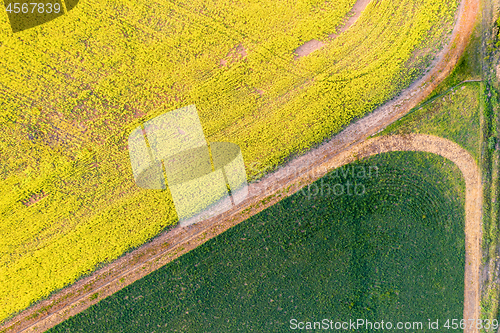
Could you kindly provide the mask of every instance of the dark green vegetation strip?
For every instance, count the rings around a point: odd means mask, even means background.
[[[290,331],[290,320],[295,318],[301,321],[344,320],[363,318],[375,321],[421,321],[427,324],[429,319],[462,318],[464,287],[464,196],[465,184],[458,168],[450,161],[432,154],[416,152],[394,152],[378,155],[334,171],[310,186],[234,227],[183,256],[50,330],[50,332],[231,332],[240,331],[273,332]],[[357,195],[328,195],[328,185],[332,190],[354,193],[353,185],[357,183]]]

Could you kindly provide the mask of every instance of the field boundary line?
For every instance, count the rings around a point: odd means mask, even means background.
[[[23,311],[0,326],[0,333],[15,332],[42,332],[70,317],[82,311],[101,300],[162,266],[240,222],[291,194],[293,184],[305,187],[305,183],[296,183],[311,180],[296,176],[298,171],[302,174],[306,174],[320,165],[338,155],[350,151],[357,145],[403,116],[427,97],[432,91],[453,69],[464,51],[474,27],[479,7],[479,0],[461,0],[458,17],[449,43],[437,57],[431,70],[405,90],[397,97],[347,127],[324,144],[294,159],[281,168],[257,182],[250,184],[250,195],[248,199],[231,210],[211,219],[183,228],[175,228],[118,259],[89,276],[63,289],[49,298]]]

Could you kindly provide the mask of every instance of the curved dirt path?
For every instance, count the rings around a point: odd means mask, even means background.
[[[0,326],[0,333],[15,332],[43,332],[139,279],[240,222],[255,214],[294,192],[296,187],[314,180],[314,173],[318,166],[352,150],[361,142],[401,117],[428,96],[432,91],[452,70],[465,49],[470,36],[473,30],[479,8],[479,0],[462,0],[459,7],[458,18],[448,45],[436,58],[430,71],[404,91],[397,97],[348,127],[325,144],[295,159],[277,171],[250,185],[250,194],[247,200],[218,216],[184,228],[177,227],[157,237],[150,242],[116,260],[112,263],[45,300],[27,309]],[[475,284],[475,288],[479,290],[479,279],[475,274],[476,268],[471,265],[469,270]],[[466,302],[467,313],[472,313],[479,301]],[[467,296],[467,300],[479,298],[478,292],[473,292],[472,296]],[[302,175],[309,175],[307,179]],[[475,253],[473,249],[469,253]]]
[[[480,332],[474,326],[471,330],[468,319],[480,319],[480,270],[482,254],[481,244],[482,238],[482,191],[480,171],[472,156],[457,144],[443,138],[420,134],[401,136],[387,136],[372,138],[360,144],[347,152],[347,159],[350,154],[361,158],[386,152],[395,151],[422,151],[439,155],[455,163],[462,173],[466,183],[465,206],[465,263],[464,286],[464,312],[463,317],[469,325],[463,332]],[[340,157],[324,163],[324,167],[329,169],[339,167],[339,163],[345,164],[345,160]]]

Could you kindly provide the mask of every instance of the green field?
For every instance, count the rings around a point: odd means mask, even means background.
[[[392,152],[375,156],[333,172],[301,191],[254,216],[54,328],[48,332],[183,332],[288,332],[291,318],[301,321],[319,321],[326,318],[336,321],[363,318],[373,321],[421,321],[427,326],[428,320],[462,318],[464,295],[464,182],[459,170],[452,162],[436,155],[418,152]],[[363,195],[327,195],[327,186],[347,186],[348,182],[365,188]]]
[[[127,136],[144,121],[181,106],[196,104],[207,140],[237,143],[241,147],[250,181],[256,174],[271,170],[293,154],[299,153],[324,140],[398,93],[423,72],[450,32],[458,0],[390,0],[372,1],[356,24],[331,42],[326,35],[335,32],[355,1],[216,1],[173,1],[82,0],[72,11],[50,22],[12,35],[5,13],[0,23],[0,127],[0,282],[0,321],[10,316],[146,241],[177,222],[177,217],[168,191],[149,191],[138,188],[133,181],[127,148]],[[327,45],[306,57],[294,59],[294,49],[313,38],[325,41]]]
[[[456,85],[452,87],[440,94],[435,96],[397,121],[390,125],[377,135],[418,133],[421,134],[429,134],[441,137],[457,143],[472,155],[478,164],[481,154],[480,104],[481,102],[480,96],[481,90],[480,82],[470,82]]]

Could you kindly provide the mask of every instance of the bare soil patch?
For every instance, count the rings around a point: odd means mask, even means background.
[[[314,39],[313,39],[298,47],[295,51],[296,54],[295,59],[297,59],[306,56],[311,53],[321,48],[326,44],[318,40]]]
[[[245,58],[247,56],[247,52],[244,46],[240,43],[230,50],[226,56],[222,59],[220,61],[220,65],[224,67],[224,66],[228,66],[229,64],[234,63],[240,60]]]

